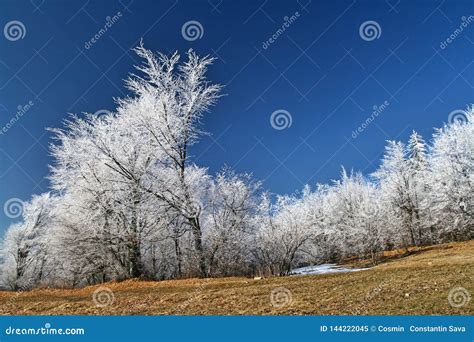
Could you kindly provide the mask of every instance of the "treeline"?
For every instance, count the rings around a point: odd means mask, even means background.
[[[406,145],[400,142],[389,142],[379,169],[369,177],[343,171],[340,179],[329,185],[306,186],[302,192],[287,196],[271,196],[248,174],[237,174],[227,168],[216,175],[210,175],[207,169],[193,164],[188,150],[201,137],[200,120],[219,97],[221,87],[206,81],[205,73],[212,60],[189,51],[185,62],[179,63],[179,55],[157,55],[141,46],[135,50],[145,63],[137,67],[141,76],[131,74],[126,83],[135,96],[117,100],[117,112],[100,115],[73,116],[65,122],[65,129],[54,129],[55,140],[50,149],[55,161],[50,170],[51,192],[36,196],[23,205],[23,220],[9,227],[2,242],[0,261],[0,286],[10,289],[25,289],[39,286],[76,287],[119,279],[138,277],[154,279],[262,275],[286,275],[296,266],[330,261],[336,262],[348,257],[371,257],[374,263],[382,250],[474,238],[474,119],[472,109],[461,119],[435,131],[430,146],[415,131]]]

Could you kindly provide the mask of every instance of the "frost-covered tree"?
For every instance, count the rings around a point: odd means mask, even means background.
[[[425,204],[430,213],[430,218],[439,232],[439,238],[443,241],[463,240],[474,237],[474,133],[474,110],[472,106],[466,113],[467,122],[457,121],[440,129],[436,130],[430,156],[430,175],[428,179],[429,196]]]
[[[406,157],[406,145],[400,142],[389,141],[379,169],[373,175],[379,183],[382,194],[381,200],[384,206],[388,209],[386,213],[390,218],[392,231],[396,233],[404,247],[416,244],[415,229],[413,221],[415,210],[415,205],[412,197],[411,186],[411,176],[410,171]]]
[[[22,222],[14,224],[8,229],[2,245],[3,262],[1,266],[1,271],[0,282],[5,286],[15,290],[20,289],[27,289],[39,284],[46,277],[45,268],[48,257],[48,251],[49,241],[52,237],[49,233],[54,212],[55,199],[49,193],[38,196],[33,196],[30,202],[23,203]]]
[[[407,147],[407,161],[409,177],[409,186],[408,184],[411,214],[410,220],[415,237],[416,244],[425,244],[433,242],[433,230],[424,218],[427,213],[423,212],[422,204],[425,200],[428,190],[427,180],[429,176],[428,169],[428,162],[427,147],[425,142],[421,136],[416,132],[414,130],[409,139]]]
[[[303,246],[311,237],[312,233],[311,226],[312,222],[306,219],[310,216],[308,203],[305,199],[305,196],[298,198],[295,196],[279,196],[274,204],[272,203],[268,194],[264,194],[258,209],[258,214],[255,219],[255,223],[257,227],[253,252],[262,274],[285,275],[290,273],[292,267],[297,265],[301,250]]]
[[[188,51],[188,60],[180,65],[178,53],[169,56],[157,55],[141,46],[134,50],[145,62],[137,68],[143,76],[131,75],[127,81],[127,86],[136,95],[118,100],[117,112],[100,118],[89,116],[86,120],[75,118],[67,123],[66,131],[57,131],[57,137],[61,144],[54,149],[57,159],[61,158],[61,153],[67,154],[71,161],[63,162],[54,170],[53,175],[61,185],[63,173],[68,173],[69,179],[83,177],[83,167],[88,165],[89,154],[93,154],[91,164],[96,165],[95,169],[88,172],[87,178],[99,176],[97,168],[104,177],[97,177],[96,181],[102,185],[91,190],[100,190],[105,187],[126,188],[128,203],[119,202],[127,207],[127,228],[130,232],[130,236],[132,276],[142,275],[140,237],[141,224],[137,211],[145,196],[154,196],[162,208],[180,214],[185,220],[193,237],[199,272],[201,276],[206,275],[206,262],[202,239],[201,213],[199,193],[198,189],[206,184],[206,170],[195,166],[189,159],[189,149],[199,138],[202,133],[198,126],[202,116],[219,97],[220,86],[208,83],[205,76],[208,65],[214,60],[208,57],[200,58],[192,51]],[[78,169],[75,173],[70,173],[71,164]],[[76,156],[78,147],[82,153],[80,157]],[[65,172],[58,171],[62,165]],[[117,206],[116,200],[112,205]]]
[[[150,153],[146,161],[149,165],[161,165],[154,172],[147,172],[147,184],[138,182],[131,169],[104,145],[100,147],[110,159],[110,166],[127,181],[136,183],[139,188],[153,195],[171,210],[175,210],[183,215],[192,232],[201,276],[206,276],[205,254],[203,249],[202,236],[200,199],[196,197],[195,188],[203,182],[202,171],[189,161],[189,147],[197,141],[202,133],[198,126],[202,116],[219,97],[220,86],[209,83],[206,79],[206,72],[213,59],[208,57],[200,58],[191,49],[188,53],[188,60],[178,66],[180,56],[176,53],[168,57],[162,54],[156,55],[142,46],[134,50],[146,62],[137,68],[144,76],[131,75],[127,81],[128,86],[137,96],[119,100],[118,115],[122,121],[118,132],[133,130],[140,138],[133,143],[146,147]],[[128,149],[135,147],[127,146]]]
[[[108,255],[116,260],[123,270],[118,277],[142,275],[143,265],[141,258],[141,242],[143,235],[148,228],[146,217],[150,209],[150,195],[144,194],[136,184],[124,182],[121,176],[109,167],[110,160],[103,154],[98,146],[105,140],[109,149],[116,151],[121,151],[120,160],[132,170],[137,181],[141,182],[144,177],[146,165],[145,157],[141,152],[145,149],[137,150],[133,148],[129,150],[126,146],[136,138],[131,133],[115,137],[112,131],[115,118],[110,116],[98,118],[87,115],[87,120],[76,118],[66,122],[67,130],[55,130],[58,143],[52,147],[55,164],[51,169],[51,181],[54,189],[64,194],[64,205],[80,212],[73,216],[65,212],[60,217],[63,229],[70,229],[72,236],[76,235],[78,227],[85,225],[83,229],[93,235],[83,234],[84,240],[77,241],[86,244],[101,244]],[[101,257],[99,262],[106,262],[102,269],[110,268],[109,258]],[[110,279],[106,274],[92,276]],[[60,236],[67,236],[67,232],[63,232]],[[86,250],[90,246],[81,246]],[[79,257],[87,255],[79,253]],[[77,217],[83,220],[76,221]],[[91,264],[90,260],[85,262]]]
[[[357,256],[370,256],[374,262],[376,255],[383,247],[384,237],[380,222],[380,214],[377,189],[371,184],[359,173],[348,175],[343,168],[341,180],[336,182],[333,188],[334,203],[328,214],[333,219],[332,226],[332,238],[335,244],[338,248],[340,257]]]
[[[251,263],[250,252],[251,244],[254,233],[252,221],[257,203],[256,194],[260,187],[260,183],[252,180],[249,174],[236,174],[231,170],[226,168],[215,177],[211,184],[208,196],[208,201],[204,224],[206,245],[210,275],[235,275],[241,273],[248,273],[248,267]]]

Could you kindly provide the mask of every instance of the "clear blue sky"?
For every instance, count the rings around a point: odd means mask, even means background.
[[[308,1],[220,1],[132,1],[26,1],[0,0],[0,28],[15,20],[22,22],[20,36],[0,35],[0,130],[14,117],[18,106],[33,101],[33,106],[0,137],[0,233],[13,221],[4,215],[3,204],[10,198],[29,199],[32,194],[48,191],[48,146],[52,137],[44,128],[60,126],[68,112],[81,113],[114,108],[113,98],[126,95],[122,82],[138,61],[130,50],[142,37],[148,48],[165,52],[192,48],[203,54],[215,55],[218,59],[208,75],[211,80],[225,85],[226,95],[204,120],[205,130],[212,133],[192,149],[198,164],[209,167],[212,174],[226,164],[240,171],[250,171],[273,193],[289,193],[302,188],[305,183],[327,182],[338,177],[341,165],[368,173],[377,168],[386,139],[406,139],[413,128],[428,138],[436,127],[447,121],[449,113],[473,102],[474,70],[474,22],[469,22],[448,46],[439,47],[474,11],[474,1]],[[270,123],[271,113],[280,109],[288,111],[292,119],[291,127],[275,130]],[[351,133],[370,116],[374,106],[386,102],[390,104],[355,140]],[[184,39],[181,26],[192,19],[202,25],[202,38],[192,41]],[[370,41],[362,39],[359,30],[360,25],[370,19],[380,26],[378,38]],[[84,45],[118,12],[122,13],[112,26],[87,50]],[[290,16],[299,14],[281,35],[276,32]],[[264,50],[263,44],[275,34],[277,39]]]

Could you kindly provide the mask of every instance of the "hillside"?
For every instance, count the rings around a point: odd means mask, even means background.
[[[470,296],[474,296],[474,241],[459,243],[452,243],[415,250],[408,256],[401,258],[393,257],[373,268],[357,272],[309,276],[278,277],[258,280],[243,278],[195,279],[168,281],[146,281],[132,280],[87,287],[74,290],[40,289],[24,293],[0,292],[0,314],[34,315],[62,315],[69,314],[92,315],[137,315],[193,315],[200,314],[211,315],[242,314],[271,315],[337,315],[379,314],[402,315],[442,314],[447,315],[474,314],[474,299],[459,308],[451,306],[448,300],[448,292],[455,287],[464,287]],[[113,296],[113,304],[102,307],[97,306],[92,299],[94,291],[103,287],[109,288],[113,293],[102,292],[95,298],[97,303],[110,304]],[[271,296],[272,290],[274,295],[272,306]]]

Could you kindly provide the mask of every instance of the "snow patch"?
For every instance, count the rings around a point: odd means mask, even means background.
[[[322,264],[320,265],[316,265],[303,267],[294,269],[290,271],[290,275],[309,275],[322,274],[339,273],[354,272],[369,269],[367,268],[347,268],[341,267],[335,264]]]

